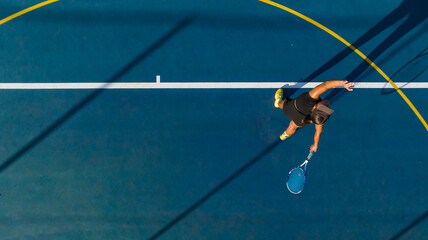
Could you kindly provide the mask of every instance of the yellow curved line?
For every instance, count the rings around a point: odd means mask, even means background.
[[[310,18],[304,15],[289,8],[269,0],[258,0],[260,1],[276,7],[284,10],[310,23],[314,25],[328,33],[343,43],[350,48],[356,53],[369,63],[372,67],[388,81],[400,95],[405,101],[413,111],[425,127],[428,132],[428,125],[424,119],[408,98],[406,96],[388,76],[374,63],[366,56],[360,51],[344,39],[337,34],[321,24]]]
[[[60,0],[50,0],[40,3],[28,8],[18,12],[8,17],[1,20],[0,21],[0,25],[1,25],[7,22],[24,14],[34,10],[36,9],[44,6],[54,2],[58,1]]]

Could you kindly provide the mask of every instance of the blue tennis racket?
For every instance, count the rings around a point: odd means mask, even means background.
[[[305,185],[306,179],[306,170],[308,162],[312,156],[314,152],[310,152],[305,161],[299,166],[291,170],[288,175],[286,182],[286,185],[289,191],[294,194],[300,194],[303,189]]]

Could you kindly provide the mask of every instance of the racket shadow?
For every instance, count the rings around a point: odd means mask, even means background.
[[[423,221],[428,217],[428,211],[425,212],[425,213],[420,216],[406,227],[394,236],[388,240],[398,240],[400,238]]]
[[[270,145],[264,150],[256,156],[227,178],[221,183],[208,193],[183,212],[170,222],[148,239],[152,240],[156,239],[179,222],[194,210],[201,205],[219,191],[240,175],[270,152],[282,141],[278,138],[277,140]]]

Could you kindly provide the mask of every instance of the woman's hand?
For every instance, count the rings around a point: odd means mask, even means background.
[[[318,147],[318,146],[314,144],[315,145],[311,145],[310,150],[310,152],[316,152]]]
[[[354,83],[351,83],[347,81],[344,81],[344,88],[348,90],[349,91],[353,91],[352,87],[353,88],[354,87]]]

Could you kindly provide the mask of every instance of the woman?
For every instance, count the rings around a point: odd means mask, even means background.
[[[323,130],[323,125],[334,111],[330,109],[330,103],[326,100],[322,100],[319,96],[329,89],[342,86],[349,91],[353,91],[354,84],[344,80],[329,80],[317,86],[309,92],[302,93],[295,99],[287,98],[283,100],[283,89],[278,89],[275,95],[275,107],[282,109],[285,115],[291,119],[289,126],[280,137],[282,141],[294,134],[297,129],[306,125],[314,123],[316,131],[314,137],[314,143],[310,148],[310,152],[316,152],[318,147],[320,136]]]

